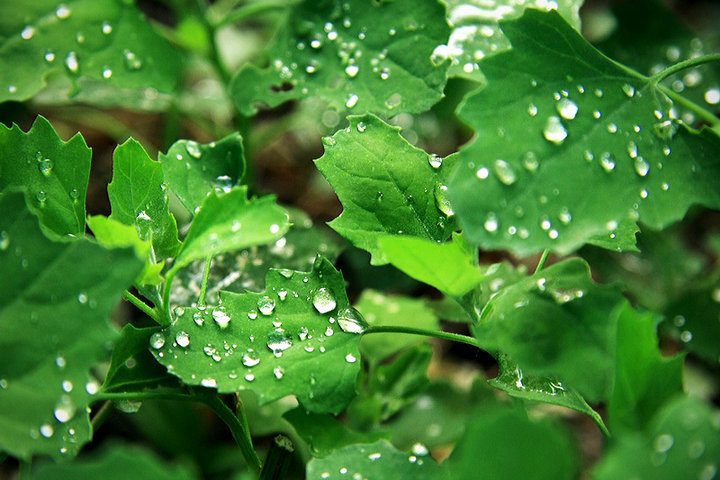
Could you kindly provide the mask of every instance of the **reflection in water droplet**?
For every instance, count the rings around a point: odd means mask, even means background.
[[[547,120],[543,133],[545,139],[553,143],[558,145],[562,143],[567,137],[568,133],[561,121],[560,117],[554,116],[550,116]]]
[[[163,335],[159,332],[155,332],[150,338],[150,346],[155,349],[159,349],[163,347],[165,343],[165,339]]]
[[[337,323],[344,332],[354,334],[361,334],[366,330],[367,324],[357,310],[353,308],[347,308],[338,315]]]
[[[252,349],[248,349],[248,351],[243,355],[242,360],[243,365],[247,367],[252,367],[258,365],[260,362],[260,358],[258,354]]]
[[[367,127],[365,123],[361,121],[362,122],[358,122],[357,127],[358,132],[362,133],[365,132],[365,131]]]
[[[273,330],[268,334],[267,341],[267,347],[275,353],[284,351],[288,349],[292,346],[292,340],[286,333],[282,328],[278,328]]]
[[[313,296],[313,304],[315,308],[319,313],[324,314],[329,312],[335,309],[337,305],[335,298],[332,293],[328,288],[322,287],[315,292]]]
[[[429,163],[432,168],[437,169],[441,167],[443,162],[443,158],[435,154],[431,154],[428,159]]]
[[[176,334],[175,340],[178,345],[183,348],[184,348],[188,347],[190,343],[190,339],[188,334],[184,331],[181,331]]]
[[[273,311],[275,307],[275,301],[268,296],[264,296],[257,300],[258,311],[264,315],[270,315]]]

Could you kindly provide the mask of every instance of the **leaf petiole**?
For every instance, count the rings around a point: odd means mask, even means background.
[[[137,308],[154,320],[157,323],[163,327],[169,326],[169,323],[163,319],[156,309],[150,308],[147,304],[127,290],[123,291],[123,298],[132,304]]]
[[[374,326],[366,329],[362,335],[374,333],[402,333],[436,338],[463,343],[479,348],[481,347],[475,338],[464,335],[451,333],[442,331],[438,331],[400,326]]]
[[[542,254],[540,259],[539,260],[535,270],[535,274],[539,272],[543,269],[548,258],[550,253],[550,249],[545,249]]]
[[[689,59],[673,65],[650,77],[650,82],[658,83],[668,77],[683,70],[704,64],[713,62],[720,61],[720,53],[718,54],[712,54]]]
[[[201,285],[201,288],[198,300],[198,305],[203,306],[205,305],[207,289],[208,285],[210,271],[212,260],[212,256],[208,255],[206,259],[203,274]]]

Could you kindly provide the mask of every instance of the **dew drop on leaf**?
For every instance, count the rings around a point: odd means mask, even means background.
[[[65,64],[67,68],[70,72],[75,73],[79,70],[79,63],[77,55],[75,51],[70,51],[67,55],[65,59]]]
[[[10,244],[10,238],[9,234],[5,231],[0,231],[0,251],[4,251],[8,249]]]
[[[38,164],[38,170],[46,177],[50,176],[52,172],[54,164],[52,160],[48,158],[42,158],[44,159],[39,159]]]
[[[278,366],[273,369],[273,373],[277,380],[278,379],[282,379],[284,375],[285,372],[283,368],[279,366]]]
[[[274,353],[280,352],[284,351],[288,349],[292,346],[292,339],[288,336],[284,330],[280,328],[276,328],[269,333],[267,339],[267,347]]]
[[[275,301],[268,296],[264,296],[259,299],[257,303],[258,309],[263,315],[270,315],[273,311],[275,307]]]
[[[353,108],[357,103],[359,99],[358,95],[354,94],[351,94],[348,98],[346,102],[346,107],[349,108]]]
[[[124,60],[124,64],[127,70],[132,71],[136,71],[141,69],[144,63],[139,59],[135,53],[129,50],[124,50],[123,55]]]
[[[561,144],[566,139],[568,135],[567,131],[562,123],[560,118],[556,116],[552,116],[547,119],[545,127],[543,131],[543,135],[545,139],[557,145]]]
[[[514,184],[517,178],[514,171],[508,163],[504,160],[500,159],[496,159],[493,165],[493,169],[495,174],[500,181],[504,184],[508,186]]]
[[[163,335],[159,332],[155,332],[150,338],[150,346],[155,349],[158,349],[162,348],[165,344],[165,339]]]
[[[222,329],[226,329],[229,324],[232,318],[226,313],[222,307],[221,307],[213,311],[212,315],[214,320],[218,325]]]
[[[71,15],[71,11],[66,5],[62,4],[60,4],[57,8],[55,12],[55,15],[60,19],[66,19]]]
[[[76,409],[70,397],[66,395],[62,395],[60,399],[56,405],[54,411],[54,415],[57,420],[62,423],[66,423],[74,417]]]
[[[649,173],[650,165],[646,159],[641,156],[637,156],[634,161],[634,165],[636,173],[640,176],[645,176]]]
[[[252,367],[258,365],[260,362],[260,358],[257,354],[253,349],[248,349],[248,351],[243,355],[242,360],[243,365],[247,367]]]
[[[357,359],[354,355],[350,354],[348,354],[345,356],[345,360],[349,363],[354,363],[358,360]]]
[[[21,35],[21,37],[26,40],[30,39],[34,36],[35,32],[35,28],[31,26],[27,26],[22,30]]]
[[[190,343],[190,339],[188,333],[184,331],[181,331],[176,334],[175,340],[178,345],[183,348],[184,348],[188,347]]]
[[[607,172],[611,171],[616,167],[615,159],[612,153],[608,152],[604,152],[601,156],[600,163],[603,169]]]
[[[48,438],[52,437],[54,434],[54,430],[52,426],[48,424],[43,424],[40,428],[40,433],[43,437]]]
[[[335,309],[337,305],[336,300],[332,293],[328,288],[322,287],[317,290],[313,295],[312,301],[315,308],[319,313],[324,314],[329,312]]]
[[[190,140],[188,140],[185,146],[186,150],[191,157],[196,158],[200,158],[202,154],[198,143],[194,141]]]
[[[628,97],[632,97],[635,95],[636,91],[635,87],[631,85],[626,83],[621,87],[624,94]]]
[[[578,107],[576,103],[571,100],[567,98],[561,98],[556,105],[556,109],[562,118],[569,120],[571,120],[575,118],[578,112]]]
[[[217,386],[217,381],[213,378],[203,378],[201,381],[201,385],[204,387],[212,388]]]
[[[355,308],[347,308],[339,314],[337,322],[340,327],[345,333],[357,334],[361,334],[367,329],[367,325]]]
[[[429,163],[432,168],[437,169],[441,167],[443,162],[443,158],[435,154],[432,154],[428,159]]]

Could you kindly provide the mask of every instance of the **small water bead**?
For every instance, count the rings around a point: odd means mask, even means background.
[[[224,310],[220,309],[215,309],[212,313],[213,318],[220,328],[223,329],[227,328],[231,320],[231,318]]]
[[[612,134],[616,133],[618,130],[618,126],[614,123],[609,123],[607,126],[607,131]]]
[[[489,175],[489,169],[485,167],[480,167],[476,172],[476,177],[479,179],[487,179]]]
[[[548,237],[553,240],[558,238],[559,237],[559,233],[556,229],[552,229],[548,231]]]
[[[31,26],[27,26],[22,30],[21,35],[21,37],[26,40],[30,39],[34,36],[35,32],[35,28]]]
[[[44,56],[45,62],[46,60],[49,64],[50,63],[54,61],[56,57],[54,53],[52,52],[46,52]]]
[[[57,9],[56,8],[55,15],[60,19],[66,19],[71,15],[71,11],[66,5],[62,4],[60,4]]]
[[[56,366],[60,368],[64,368],[67,364],[67,362],[65,358],[61,356],[57,356],[55,360]]]
[[[348,98],[346,102],[346,107],[349,108],[353,108],[357,103],[359,99],[358,95],[354,94],[351,94]]]
[[[162,348],[165,344],[165,339],[163,335],[159,332],[155,332],[150,338],[150,346],[155,349],[158,349]]]
[[[689,343],[693,338],[693,333],[687,330],[685,330],[681,332],[680,337],[681,341],[685,343]]]
[[[640,192],[640,196],[643,200],[644,199],[648,198],[649,194],[648,190],[644,189],[643,188]]]
[[[661,185],[661,189],[664,191],[668,191],[669,188],[669,184],[667,182],[663,182]]]
[[[217,381],[213,378],[203,378],[201,381],[201,385],[204,387],[213,388],[217,386]]]
[[[334,331],[331,326],[326,327],[325,336],[329,337],[330,336],[334,335]]]
[[[346,362],[350,363],[354,363],[358,360],[357,359],[354,355],[350,354],[347,354],[345,357]]]
[[[199,145],[198,142],[192,140],[188,140],[185,145],[185,148],[188,154],[192,157],[197,159],[201,157],[202,153]]]
[[[666,452],[671,449],[674,444],[674,439],[672,435],[668,434],[664,434],[657,436],[653,443],[654,449],[658,452]]]
[[[572,219],[572,215],[571,214],[567,208],[565,208],[559,213],[558,217],[561,222],[562,223],[566,225],[570,223]]]
[[[504,160],[500,159],[496,159],[493,165],[493,169],[495,174],[500,181],[504,184],[509,186],[513,184],[517,179],[516,174],[508,163]]]
[[[124,64],[127,70],[132,71],[136,71],[141,69],[144,63],[139,59],[135,53],[131,51],[126,49],[123,53],[124,60]]]
[[[596,111],[593,111],[593,116],[596,120],[597,119],[601,118],[602,114],[603,113],[598,110],[594,110]]]
[[[539,162],[535,153],[530,151],[525,154],[522,159],[523,167],[527,170],[531,172],[536,171],[539,165]]]
[[[628,154],[631,159],[634,159],[638,157],[638,147],[636,143],[632,141],[629,141],[627,145],[627,150]]]
[[[62,382],[62,390],[66,392],[66,393],[70,393],[72,391],[73,387],[72,381],[66,380]]]
[[[56,405],[54,411],[54,415],[57,420],[61,423],[65,423],[69,421],[75,416],[76,409],[70,397],[66,395],[62,395],[60,399]]]
[[[52,426],[48,424],[43,424],[40,428],[40,433],[43,437],[47,438],[51,438],[54,434],[54,430]]]
[[[571,100],[567,98],[561,98],[556,105],[556,109],[562,118],[569,120],[571,120],[575,118],[579,110],[577,104]]]
[[[377,452],[376,453],[372,453],[368,455],[368,459],[372,461],[373,461],[377,460],[381,458],[381,453]]]
[[[615,158],[613,154],[609,152],[604,152],[600,158],[600,164],[603,169],[607,172],[613,171],[616,165]]]
[[[528,107],[527,111],[530,116],[534,117],[536,116],[538,112],[538,108],[536,105],[532,104],[531,103]]]
[[[604,94],[603,90],[598,88],[594,90],[594,95],[599,98],[602,98]]]
[[[9,234],[5,231],[0,231],[0,251],[4,251],[8,249],[10,244],[10,238]]]
[[[259,364],[261,360],[258,354],[252,349],[248,349],[248,350],[242,357],[242,361],[243,365],[247,367],[251,367],[255,366]]]
[[[366,131],[367,127],[367,126],[364,122],[360,121],[362,122],[358,122],[357,127],[358,132],[362,133]]]
[[[704,95],[704,98],[707,103],[713,105],[720,103],[720,88],[714,88],[707,90]]]
[[[649,173],[650,165],[646,159],[642,156],[637,156],[639,157],[635,158],[634,165],[636,173],[640,176],[645,176]]]
[[[290,348],[293,344],[292,339],[288,336],[284,330],[280,328],[276,328],[269,333],[267,339],[266,343],[268,348],[275,354],[286,350]]]
[[[175,340],[178,346],[184,348],[188,347],[190,343],[190,339],[188,333],[184,331],[181,331],[176,334]]]
[[[271,297],[267,296],[262,296],[257,302],[258,310],[264,315],[270,315],[273,311],[275,307],[275,301]]]
[[[282,367],[278,366],[273,369],[273,373],[277,380],[278,379],[282,379],[285,373],[285,371]]]
[[[432,168],[437,169],[441,167],[443,162],[443,158],[435,154],[431,154],[428,159],[429,163]]]
[[[75,51],[70,51],[66,57],[65,62],[66,66],[70,72],[75,73],[79,70],[79,63],[77,55]]]
[[[627,83],[622,85],[622,90],[627,97],[631,97],[635,96],[636,92],[636,91],[635,87]]]
[[[556,116],[550,116],[547,120],[543,133],[545,139],[557,145],[561,144],[566,139],[568,135],[567,131],[562,123],[560,118]]]
[[[315,308],[319,313],[324,314],[329,312],[335,309],[337,305],[336,300],[332,293],[328,288],[322,287],[317,290],[313,295],[312,303]]]
[[[497,231],[499,227],[497,216],[492,212],[487,216],[483,225],[485,230],[490,233],[493,233]]]
[[[111,78],[113,73],[111,69],[109,68],[105,68],[102,73],[103,78],[107,79]]]
[[[350,78],[354,78],[358,73],[359,72],[359,68],[358,66],[354,64],[350,64],[345,68],[345,72]]]
[[[48,158],[39,159],[38,160],[38,170],[44,175],[42,176],[48,177],[52,172],[54,164],[52,160]]]
[[[108,35],[113,32],[113,27],[107,22],[103,22],[101,29],[103,34]]]
[[[254,381],[255,377],[253,374],[246,374],[244,378],[245,378],[246,381],[250,382]]]

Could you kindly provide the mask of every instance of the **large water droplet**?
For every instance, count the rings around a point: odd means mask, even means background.
[[[714,88],[707,90],[704,95],[704,98],[707,103],[713,105],[720,103],[720,88]]]
[[[200,158],[202,154],[200,148],[199,144],[194,141],[190,140],[186,143],[185,147],[189,155],[194,158]]]
[[[226,329],[229,324],[232,318],[220,307],[212,312],[213,319],[218,325],[222,329]]]
[[[184,348],[188,347],[190,343],[190,339],[188,333],[184,331],[181,331],[176,334],[175,340],[178,345],[183,348]]]
[[[313,304],[315,308],[319,313],[324,314],[329,312],[335,309],[337,305],[336,300],[332,293],[328,288],[322,287],[315,292],[313,296]]]
[[[515,182],[517,178],[515,172],[508,163],[504,160],[500,159],[496,159],[493,165],[494,172],[497,177],[503,184],[507,185],[511,185]]]
[[[338,317],[337,322],[340,327],[344,332],[354,334],[361,334],[366,330],[367,324],[357,310],[353,308],[348,308],[341,312]]]
[[[66,5],[62,4],[60,4],[57,8],[55,12],[55,15],[60,19],[66,19],[71,15],[71,11]]]
[[[165,343],[165,339],[163,335],[159,332],[155,332],[150,338],[150,346],[155,349],[159,349],[163,347]]]
[[[357,75],[359,71],[359,67],[357,65],[351,64],[352,65],[348,65],[345,69],[345,72],[349,77],[353,78]]]
[[[260,362],[260,357],[253,349],[249,349],[244,355],[243,353],[242,361],[243,365],[247,367],[252,367],[258,365]]]
[[[569,99],[563,97],[558,101],[556,105],[556,109],[562,118],[569,120],[571,120],[575,118],[578,112],[578,107],[576,103]]]
[[[635,170],[639,176],[645,176],[649,173],[650,165],[646,159],[641,156],[639,156],[635,159],[634,164]]]
[[[614,169],[616,165],[615,158],[612,153],[608,152],[604,152],[601,156],[600,163],[602,167],[606,172],[610,172]]]
[[[48,158],[44,158],[42,159],[38,159],[38,169],[44,176],[48,177],[51,173],[54,165],[52,160]]]
[[[443,158],[435,154],[432,154],[428,159],[429,163],[432,168],[437,169],[441,167],[443,162]]]
[[[567,131],[562,123],[560,118],[556,116],[552,116],[547,119],[546,125],[543,131],[543,134],[546,140],[558,145],[562,143],[566,139],[568,135]]]
[[[52,426],[48,424],[43,424],[40,428],[40,433],[43,437],[48,438],[52,437],[54,434],[54,430]]]
[[[54,415],[57,420],[62,423],[66,423],[74,417],[76,410],[75,406],[72,401],[70,397],[66,395],[62,395],[60,399],[56,405],[54,411]]]
[[[267,347],[275,353],[281,352],[289,349],[292,345],[292,340],[290,336],[288,336],[284,330],[280,328],[276,328],[269,333],[267,339]]]
[[[346,102],[346,107],[349,108],[353,108],[357,103],[359,99],[358,95],[354,94],[351,94],[348,98]]]
[[[270,315],[273,311],[275,307],[275,301],[271,297],[267,296],[262,296],[257,302],[258,310],[264,315]]]
[[[27,26],[22,30],[21,35],[21,37],[26,40],[30,39],[34,36],[35,32],[35,28],[31,26]]]

